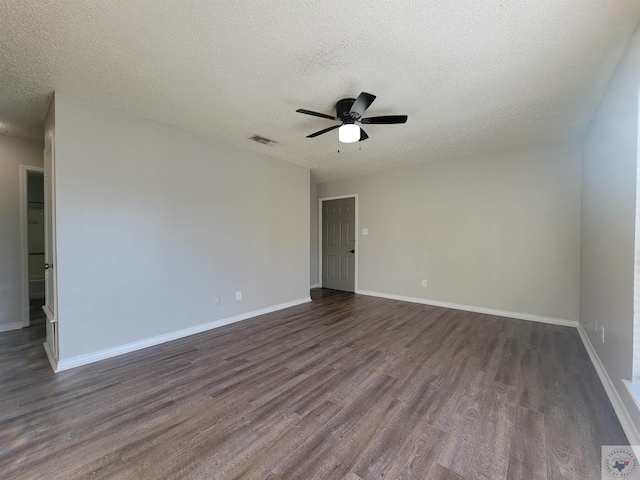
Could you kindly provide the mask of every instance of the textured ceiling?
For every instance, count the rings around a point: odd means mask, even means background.
[[[202,134],[244,148],[310,167],[315,181],[324,181],[425,162],[440,162],[474,155],[566,141],[581,136],[639,20],[639,0],[468,0],[268,1],[84,0],[25,0],[0,3],[0,134],[41,139],[47,101],[55,89],[98,104]],[[294,113],[298,107],[332,114],[337,99],[356,96],[363,90],[378,96],[366,115],[408,114],[407,125],[366,125],[369,141],[341,146],[338,154],[337,130],[311,140],[305,135],[332,125],[332,121]],[[246,139],[256,133],[279,142],[268,148]]]

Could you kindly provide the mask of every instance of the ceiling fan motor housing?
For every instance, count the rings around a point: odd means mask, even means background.
[[[342,119],[346,121],[352,119],[350,112],[352,106],[355,101],[355,98],[344,98],[346,99],[339,100],[336,104],[336,115]]]

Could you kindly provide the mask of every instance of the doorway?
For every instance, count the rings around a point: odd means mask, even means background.
[[[53,135],[49,135],[45,140],[44,159],[44,168],[20,165],[20,187],[22,254],[22,327],[30,327],[28,335],[32,338],[45,338],[44,348],[55,372],[58,358],[57,297],[57,287],[56,276],[53,270],[56,255],[55,246],[55,152]]]
[[[20,173],[21,186],[21,214],[23,282],[23,292],[22,323],[23,327],[35,326],[44,328],[44,314],[42,310],[45,297],[45,276],[44,272],[45,256],[45,211],[44,172],[43,168],[22,165]]]
[[[319,259],[320,287],[351,292],[357,292],[358,253],[357,236],[357,195],[346,195],[344,196],[321,198],[319,202],[320,209],[319,222],[320,239],[319,244],[320,250]]]

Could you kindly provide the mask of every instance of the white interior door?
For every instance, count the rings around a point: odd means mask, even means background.
[[[322,201],[322,287],[352,292],[355,290],[355,205],[355,197]]]
[[[56,261],[55,224],[55,150],[54,136],[49,136],[46,140],[44,155],[44,173],[45,213],[45,302],[43,308],[46,315],[46,338],[45,347],[57,362],[59,357],[58,342],[58,327]]]

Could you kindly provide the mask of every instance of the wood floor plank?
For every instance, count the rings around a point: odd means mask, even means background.
[[[508,337],[506,338],[502,357],[496,373],[495,381],[512,386],[517,386],[518,384],[520,374],[521,358],[523,351],[521,344],[517,339]]]
[[[364,480],[372,478],[425,479],[599,479],[600,446],[627,442],[614,411],[575,329],[319,289],[312,291],[313,302],[53,375],[41,347],[45,323],[39,308],[35,308],[32,328],[0,334],[0,470],[2,479],[109,479],[118,478],[191,479],[334,479]]]
[[[543,371],[542,366],[542,362],[540,357],[541,353],[535,350],[527,349],[523,353],[520,360],[520,365],[519,378],[517,383],[518,399],[519,405],[541,413],[545,412],[545,393],[541,376]]]
[[[368,413],[375,406],[380,402],[384,404],[396,401],[386,394],[396,381],[393,377],[379,376],[376,381],[367,388],[362,389],[356,401],[344,408],[305,443],[299,446],[293,454],[291,460],[273,471],[284,478],[302,478],[316,471],[318,465],[322,463],[325,455],[337,442],[342,440],[347,432]]]
[[[509,480],[529,479],[534,480],[547,480],[547,460],[545,442],[545,432],[544,417],[541,413],[533,411],[523,407],[518,407],[511,446],[507,476]]]
[[[571,377],[576,371],[576,367],[572,368],[564,368],[574,362],[564,354],[569,340],[564,334],[555,334],[551,332],[545,332],[545,338],[542,355],[545,402],[545,423],[546,445],[550,452],[562,459],[567,454],[580,458],[584,458],[580,429],[576,417],[576,410],[573,400],[571,386],[573,385]]]
[[[490,385],[482,384],[476,397],[482,407],[482,414],[477,429],[477,433],[474,437],[470,457],[470,465],[469,478],[488,479],[506,479],[507,475],[512,440],[516,417],[516,408],[508,395],[504,395],[501,389]]]
[[[395,421],[395,417],[402,406],[402,402],[385,395],[349,430],[343,436],[331,449],[306,478],[321,480],[342,479],[347,472],[351,471],[355,464],[370,445],[371,440],[379,438],[379,434],[390,422]]]
[[[474,442],[479,436],[479,427],[482,421],[479,403],[476,399],[464,396],[456,397],[456,405],[450,416],[450,424],[445,444],[441,450],[437,460],[438,464],[458,474],[464,478],[468,478],[472,472],[472,451]]]
[[[430,425],[423,419],[421,419],[411,435],[397,454],[397,460],[392,463],[385,474],[389,478],[403,479],[418,478],[430,478],[429,473],[435,464],[440,451],[446,436],[445,432]]]
[[[548,466],[547,476],[548,480],[581,480],[587,478],[598,478],[600,471],[599,464],[596,468],[592,463],[565,453],[564,455],[560,456],[552,454],[547,454]]]
[[[367,446],[359,457],[353,468],[354,472],[363,478],[379,478],[384,476],[387,471],[392,469],[394,461],[400,463],[404,460],[399,454],[412,436],[417,424],[414,414],[416,410],[415,406],[421,400],[417,397],[412,404],[406,404],[404,408],[399,408],[397,414],[382,429],[379,425],[374,436],[370,437],[376,441],[370,441]]]
[[[247,459],[239,465],[231,464],[227,467],[228,472],[222,470],[216,474],[222,478],[241,478],[245,480],[260,480],[269,474],[276,475],[271,471],[276,469],[282,464],[289,454],[314,435],[332,418],[341,411],[341,407],[329,401],[325,401],[307,414],[294,424],[277,440],[253,453],[253,455],[247,455]]]
[[[465,478],[461,476],[441,465],[436,464],[432,470],[432,472],[428,478],[435,480],[460,480]]]

